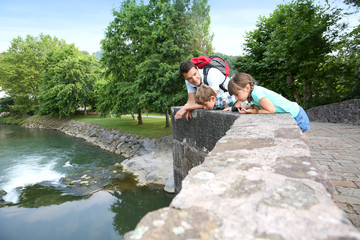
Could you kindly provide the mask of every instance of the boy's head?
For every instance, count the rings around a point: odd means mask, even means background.
[[[201,84],[201,78],[198,67],[192,62],[190,61],[183,61],[180,65],[180,69],[179,67],[180,73],[184,78],[186,80],[192,84],[198,86]]]
[[[212,110],[214,107],[216,99],[216,94],[214,90],[210,87],[204,84],[202,84],[197,90],[195,97],[196,104],[203,105],[205,109],[207,109]]]

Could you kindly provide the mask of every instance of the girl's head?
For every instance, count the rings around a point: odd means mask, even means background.
[[[256,83],[255,79],[250,75],[245,73],[238,73],[233,76],[229,82],[228,87],[229,93],[230,95],[234,95],[237,99],[243,102],[247,99],[250,103],[252,101],[251,94],[252,91]]]

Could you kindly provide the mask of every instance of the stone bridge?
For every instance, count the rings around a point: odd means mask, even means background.
[[[134,231],[127,233],[123,239],[329,239],[360,239],[360,234],[357,228],[359,219],[359,156],[360,129],[359,125],[325,123],[313,122],[321,116],[323,121],[332,121],[332,116],[348,123],[359,124],[353,121],[359,118],[358,100],[346,103],[345,113],[337,110],[343,117],[336,116],[332,110],[329,118],[322,116],[329,110],[316,110],[308,112],[312,129],[304,138],[290,114],[254,115],[243,115],[218,111],[197,110],[193,112],[193,118],[188,122],[183,119],[173,123],[173,149],[175,182],[177,194],[170,206],[147,214],[140,222]],[[179,108],[175,107],[172,110],[172,117]]]

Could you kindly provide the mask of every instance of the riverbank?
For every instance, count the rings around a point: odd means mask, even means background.
[[[147,213],[159,208],[168,206],[173,196],[164,192],[160,186],[152,186],[138,187],[134,176],[123,171],[119,163],[123,161],[124,157],[101,149],[81,139],[67,135],[59,131],[39,129],[30,129],[19,126],[0,124],[0,149],[1,155],[0,178],[0,188],[8,193],[6,194],[0,190],[0,194],[7,203],[2,206],[0,198],[0,213],[1,239],[32,239],[36,240],[51,239],[72,239],[100,239],[121,239],[125,232],[134,229],[138,221]]]
[[[21,126],[28,128],[35,128],[57,130],[71,136],[83,139],[88,142],[105,150],[124,156],[126,159],[120,163],[124,171],[134,174],[140,186],[147,185],[165,185],[164,190],[170,193],[174,193],[173,178],[172,147],[171,148],[172,137],[168,136],[156,139],[145,138],[137,135],[115,130],[107,129],[99,125],[64,119],[59,119],[46,116],[35,116],[25,120]]]

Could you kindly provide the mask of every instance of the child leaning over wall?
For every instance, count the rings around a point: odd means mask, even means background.
[[[204,84],[203,84],[196,90],[195,101],[196,103],[203,106],[205,108],[203,109],[216,110],[222,110],[229,107],[232,107],[236,101],[234,96],[231,96],[228,92],[224,92],[220,94],[217,95],[214,90],[210,87]]]
[[[245,106],[237,110],[241,113],[271,114],[274,113],[290,113],[297,123],[300,128],[304,134],[310,129],[309,119],[304,109],[295,102],[291,102],[279,94],[260,86],[257,86],[255,79],[251,75],[244,73],[238,73],[232,77],[229,83],[228,88],[230,94],[235,96],[235,98],[242,102],[247,101],[251,102],[257,106],[261,109],[251,109]]]

